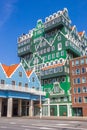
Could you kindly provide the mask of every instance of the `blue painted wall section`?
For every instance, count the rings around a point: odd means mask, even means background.
[[[29,76],[27,76],[26,72],[23,67],[21,63],[18,65],[18,66],[11,75],[10,77],[7,76],[5,71],[1,63],[0,66],[0,82],[1,86],[0,84],[0,97],[7,98],[9,97],[16,98],[26,99],[39,100],[40,96],[40,94],[38,94],[30,93],[26,91],[26,92],[13,90],[7,89],[9,90],[5,89],[4,90],[5,85],[12,86],[12,81],[15,81],[15,86],[18,87],[19,87],[19,82],[21,82],[22,86],[20,87],[25,87],[25,84],[28,84],[28,88],[33,88],[35,90],[39,91],[41,87],[41,85],[37,76],[35,72],[33,70]],[[1,80],[4,80],[5,82],[5,84],[1,84],[1,82]],[[19,75],[19,72],[22,72],[22,76]],[[46,96],[42,95],[42,99],[46,98],[44,97]]]

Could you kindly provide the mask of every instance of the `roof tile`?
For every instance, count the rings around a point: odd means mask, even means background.
[[[59,67],[64,65],[64,63],[58,64],[60,63],[49,66],[43,67],[42,70],[47,70],[53,68]]]

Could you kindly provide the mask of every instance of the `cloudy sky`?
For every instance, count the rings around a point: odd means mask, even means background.
[[[45,18],[46,17],[66,7],[68,10],[70,18],[72,22],[72,25],[76,25],[78,31],[82,31],[85,30],[87,35],[87,0],[49,0],[0,0],[0,62],[8,65],[16,63],[20,62],[19,61],[19,59],[17,55],[17,38],[23,33],[28,33],[28,31],[36,26],[36,23],[38,19],[42,19],[43,22]]]

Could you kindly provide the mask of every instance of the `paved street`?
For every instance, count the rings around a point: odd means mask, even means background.
[[[0,118],[0,130],[87,130],[87,122],[85,121],[73,121],[57,120],[44,120],[36,119],[20,118]]]

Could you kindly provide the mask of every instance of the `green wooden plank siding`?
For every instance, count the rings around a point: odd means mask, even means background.
[[[60,105],[59,108],[59,115],[62,116],[67,116],[67,106],[65,105]]]

